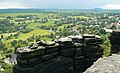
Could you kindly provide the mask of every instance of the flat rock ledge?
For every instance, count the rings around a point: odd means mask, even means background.
[[[100,58],[89,68],[83,73],[120,73],[120,55],[113,54],[113,55],[108,57]]]

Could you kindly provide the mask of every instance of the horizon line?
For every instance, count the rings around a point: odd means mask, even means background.
[[[105,10],[120,10],[120,9],[110,9],[98,8],[0,8],[0,10],[11,9],[49,9],[53,10],[51,9],[58,10],[77,10],[81,9],[86,10],[98,9]]]

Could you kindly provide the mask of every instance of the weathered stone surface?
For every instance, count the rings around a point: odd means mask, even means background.
[[[45,53],[51,53],[58,52],[59,46],[59,44],[57,43],[53,44],[55,45],[51,45],[47,46],[49,45],[45,46]]]
[[[67,57],[71,57],[74,56],[75,52],[75,48],[74,47],[70,47],[72,48],[61,50],[60,51],[60,55]]]
[[[97,61],[98,58],[93,58],[87,59],[86,57],[85,62],[84,68],[86,69],[93,65],[94,62]]]
[[[75,49],[75,56],[78,57],[83,55],[83,48],[82,50],[83,44],[81,43],[74,43]]]
[[[111,51],[112,53],[116,53],[120,52],[120,46],[118,45],[112,45],[111,47]]]
[[[53,42],[46,42],[42,40],[36,43],[40,46],[51,46],[55,45],[55,44],[54,40]]]
[[[91,67],[87,69],[84,73],[120,73],[120,55],[111,55],[113,56],[101,58],[96,61]]]
[[[85,38],[84,41],[87,45],[91,45],[102,44],[103,42],[103,40],[99,38]]]
[[[83,38],[95,38],[95,35],[85,34],[83,34]]]
[[[27,59],[36,57],[40,55],[43,55],[45,52],[45,47],[41,46],[40,46],[36,49],[30,49],[27,47],[25,47],[17,49],[17,55],[19,56],[16,56],[22,59]]]
[[[41,69],[40,68],[39,73],[73,73],[74,71],[73,72],[73,67],[72,62],[73,64],[73,59],[69,58],[62,57],[58,56],[60,57],[55,58],[49,62],[48,60],[49,63],[45,65],[47,66],[43,67],[43,69]]]
[[[79,73],[83,72],[85,68],[84,69],[85,64],[85,60],[84,62],[85,57],[83,56],[78,56],[80,57],[75,57],[74,60],[74,69],[75,73]]]
[[[41,55],[41,59],[44,61],[47,61],[54,58],[58,56],[58,52],[53,53],[47,54],[46,54],[42,56]]]
[[[60,46],[73,45],[72,40],[71,38],[65,37],[66,38],[61,38],[56,42],[58,42]]]
[[[120,41],[119,43],[120,39],[120,35],[119,37],[117,37],[113,35],[114,36],[110,36],[109,40],[110,39],[111,44],[116,45],[120,45]]]
[[[73,59],[59,56],[60,57],[54,58],[54,59],[43,62],[35,66],[27,68],[20,68],[19,65],[16,65],[14,68],[14,73],[74,73],[73,68]]]
[[[32,43],[32,44],[26,47],[20,48],[18,48],[17,53],[17,60],[18,64],[14,66],[14,73],[82,73],[84,71],[94,63],[98,58],[102,56],[103,52],[103,51],[99,45],[100,44],[102,40],[94,35],[84,35],[84,38],[80,36],[71,36],[63,38],[58,39],[56,42],[50,42],[40,41],[36,43]],[[92,44],[93,43],[95,44]]]
[[[113,36],[119,37],[120,35],[120,30],[112,30],[114,31],[110,34]]]
[[[42,50],[46,48],[42,46],[40,46],[35,49],[28,48],[30,47],[28,45],[27,47],[19,48],[18,48],[16,52],[21,54],[25,53],[24,54],[35,52],[39,50]]]
[[[74,43],[82,43],[83,41],[83,37],[81,35],[78,35],[74,36],[67,36],[72,39]]]
[[[111,46],[112,44],[111,49],[111,53],[119,53],[120,51],[120,30],[114,30],[111,34],[109,38],[110,40]]]
[[[29,60],[25,59],[27,60],[23,59],[17,58],[17,63],[23,67],[29,67],[37,65],[40,61],[39,57],[34,57],[36,58],[28,59]]]

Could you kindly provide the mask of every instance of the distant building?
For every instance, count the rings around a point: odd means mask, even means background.
[[[10,65],[11,65],[14,64],[12,65],[16,64],[17,61],[16,60],[17,55],[15,54],[13,55],[11,55],[11,57],[6,58],[5,57],[4,62]]]
[[[112,23],[112,27],[116,27],[116,29],[119,29],[120,27],[120,23]]]
[[[110,33],[114,30],[111,29],[103,28],[106,32],[110,32]]]

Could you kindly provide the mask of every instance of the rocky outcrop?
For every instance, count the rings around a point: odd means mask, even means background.
[[[120,73],[120,55],[116,55],[120,53],[120,30],[114,30],[110,35],[109,40],[110,38],[111,48],[111,54],[115,54],[111,56],[98,59],[91,67],[87,69],[84,73]]]
[[[114,30],[111,34],[109,38],[110,40],[111,46],[112,44],[111,49],[111,53],[119,53],[120,51],[120,30]]]
[[[91,67],[87,69],[84,73],[120,73],[120,55],[112,55],[112,56],[101,58],[96,61]]]
[[[96,60],[102,56],[103,52],[103,48],[98,45],[104,42],[103,41],[100,37],[93,35],[84,35],[82,36],[71,36],[63,38],[61,38],[56,41],[51,42],[47,42],[41,41],[36,43],[32,43],[32,44],[26,47],[20,48],[17,49],[17,60],[18,64],[14,66],[13,72],[16,73],[80,73],[84,71],[93,64]]]

